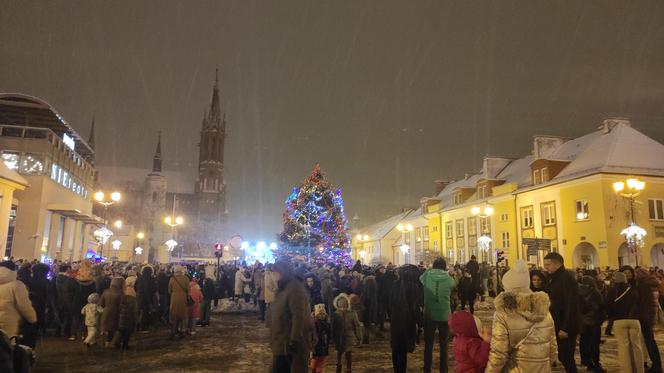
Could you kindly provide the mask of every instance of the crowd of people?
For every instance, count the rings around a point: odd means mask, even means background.
[[[603,334],[616,336],[621,372],[661,372],[661,362],[653,328],[663,321],[664,273],[661,269],[624,266],[618,270],[573,270],[565,268],[563,259],[557,252],[546,255],[543,269],[528,268],[525,262],[518,262],[511,268],[490,266],[473,258],[467,263],[449,268],[443,258],[436,259],[430,268],[420,265],[364,265],[358,261],[352,266],[307,262],[282,258],[271,264],[185,265],[178,264],[158,265],[82,261],[74,263],[56,262],[50,264],[10,260],[0,263],[0,328],[8,338],[19,338],[21,344],[34,348],[45,334],[80,342],[89,347],[98,343],[107,348],[132,349],[132,333],[149,331],[159,327],[170,328],[169,338],[184,338],[195,333],[195,326],[209,326],[211,310],[225,297],[234,307],[256,310],[269,329],[274,372],[324,372],[327,365],[334,365],[337,372],[353,370],[353,349],[389,337],[394,372],[407,372],[408,356],[423,342],[424,373],[434,370],[433,351],[437,344],[441,357],[437,364],[440,372],[448,372],[448,346],[451,342],[457,372],[546,372],[559,362],[567,372],[577,372],[575,353],[578,341],[582,365],[589,371],[604,372],[601,361],[602,326],[607,324]],[[491,296],[495,310],[492,325],[485,325],[474,315],[475,304]]]

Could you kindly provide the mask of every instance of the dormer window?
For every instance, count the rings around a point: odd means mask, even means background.
[[[539,169],[537,169],[533,171],[533,175],[532,179],[533,181],[533,185],[536,185],[541,183],[541,174]]]
[[[463,203],[462,194],[460,192],[456,192],[454,195],[454,204],[456,205],[461,204]]]

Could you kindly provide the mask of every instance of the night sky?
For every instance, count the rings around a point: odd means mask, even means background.
[[[226,171],[231,228],[251,239],[272,239],[279,228],[285,198],[319,161],[333,183],[343,187],[348,217],[358,214],[363,225],[373,223],[433,193],[433,180],[458,178],[480,169],[483,154],[521,156],[530,152],[532,134],[552,134],[574,137],[594,130],[604,116],[629,116],[635,128],[664,143],[664,1],[353,1],[14,1],[0,0],[0,91],[29,93],[49,102],[86,138],[92,118],[96,117],[98,165],[150,167],[157,131],[163,130],[164,167],[196,174],[198,133],[204,112],[209,106],[215,68],[219,67],[222,107],[227,113]]]

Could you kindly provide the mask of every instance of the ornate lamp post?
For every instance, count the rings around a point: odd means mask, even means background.
[[[355,238],[360,244],[360,248],[361,250],[357,253],[361,256],[361,261],[364,262],[364,259],[366,255],[366,251],[364,251],[364,242],[368,242],[370,238],[367,234],[360,234],[358,233]]]
[[[410,264],[410,258],[408,254],[410,249],[409,245],[405,243],[405,237],[406,233],[408,233],[412,232],[414,228],[412,224],[398,224],[397,226],[397,230],[399,230],[402,234],[402,240],[403,244],[399,247],[404,257],[405,264]]]
[[[483,259],[486,261],[488,251],[490,250],[492,241],[491,237],[487,235],[482,232],[481,219],[487,219],[491,217],[494,213],[494,209],[491,205],[487,205],[483,207],[477,206],[471,207],[471,212],[474,216],[478,217],[476,229],[479,236],[477,239],[477,246],[482,252]]]
[[[626,241],[631,253],[635,258],[635,263],[637,267],[639,264],[639,251],[644,245],[643,239],[647,232],[636,224],[634,203],[639,203],[636,199],[645,188],[646,182],[635,178],[628,178],[627,180],[614,182],[612,186],[615,193],[622,197],[629,202],[629,214],[630,220],[628,226],[621,231],[621,235],[625,236]]]
[[[104,223],[104,227],[97,229],[93,234],[100,244],[99,256],[103,259],[103,246],[107,241],[114,233],[107,228],[108,223],[107,220],[107,215],[108,207],[120,201],[121,199],[121,195],[119,192],[115,191],[107,195],[107,194],[102,191],[98,191],[94,193],[94,201],[98,203],[104,207],[104,214],[103,219]]]

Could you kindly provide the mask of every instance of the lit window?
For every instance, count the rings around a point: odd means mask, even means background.
[[[423,235],[423,240],[425,241],[429,241],[429,228],[428,226],[424,226],[422,229]]]
[[[452,239],[453,237],[453,224],[451,221],[447,221],[449,222],[446,222],[446,238],[448,239]]]
[[[439,241],[435,240],[433,242],[433,250],[434,252],[438,252],[438,242]]]
[[[649,218],[652,220],[664,220],[664,200],[660,199],[650,199],[648,200],[649,206]]]
[[[490,228],[490,218],[488,217],[484,218],[480,218],[480,222],[481,232],[483,234],[490,233],[491,229]]]
[[[522,228],[526,229],[527,228],[531,228],[534,226],[533,217],[533,208],[534,207],[530,206],[521,209],[522,219]]]
[[[545,167],[541,169],[541,178],[543,183],[547,182],[549,180],[548,169],[549,168]]]
[[[55,181],[57,181],[59,172],[59,167],[57,164],[53,163],[52,165],[51,172],[51,179]]]
[[[475,218],[468,218],[468,224],[467,222],[468,230],[468,235],[470,236],[474,236],[477,234],[476,223],[477,225]]]
[[[541,205],[542,215],[542,221],[545,226],[555,225],[556,223],[555,203],[553,202],[547,202],[549,203],[544,203]]]
[[[456,224],[456,236],[459,237],[464,237],[464,221],[462,220],[457,220],[455,224]]]
[[[577,200],[576,203],[576,219],[579,220],[585,220],[589,219],[589,215],[588,202],[585,200]]]
[[[502,248],[505,249],[509,248],[510,244],[509,239],[509,232],[502,232]]]
[[[416,242],[420,242],[422,240],[421,233],[421,227],[417,227],[415,231],[416,241]]]

